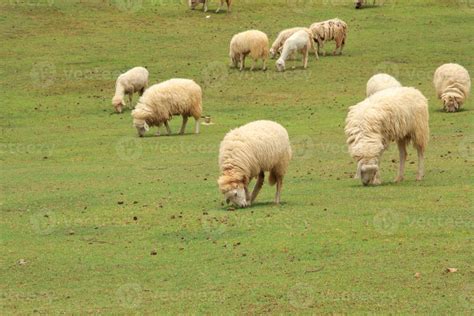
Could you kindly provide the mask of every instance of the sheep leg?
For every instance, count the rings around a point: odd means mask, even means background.
[[[418,154],[418,168],[416,180],[419,181],[420,181],[423,179],[424,175],[424,150],[422,147],[418,146],[416,146],[416,147]]]
[[[261,171],[258,176],[258,178],[253,190],[251,197],[250,202],[253,203],[260,191],[264,183],[264,173],[265,172]]]
[[[245,65],[245,56],[246,55],[242,54],[240,56],[240,71],[242,71],[244,69]]]
[[[195,134],[199,134],[200,132],[200,119],[198,118],[199,119],[195,119]]]
[[[263,66],[262,70],[265,71],[267,70],[266,64],[266,60],[264,57],[263,62]]]
[[[280,204],[280,200],[282,185],[283,178],[281,176],[277,176],[276,187],[275,204]]]
[[[167,135],[170,136],[171,134],[171,130],[169,126],[167,121],[165,121],[164,124],[166,128],[167,132]]]
[[[180,135],[183,135],[185,131],[186,125],[188,120],[188,116],[183,115],[183,119],[182,124],[180,131]]]
[[[203,7],[203,11],[206,12],[208,11],[208,0],[205,0],[204,3]]]
[[[406,144],[407,143],[403,140],[397,142],[398,147],[399,151],[399,158],[400,160],[399,165],[399,169],[398,174],[395,180],[395,182],[399,182],[403,181],[404,177],[405,164],[407,156]]]
[[[227,13],[230,13],[232,11],[231,6],[231,1],[233,0],[226,0],[227,6]]]
[[[255,69],[256,63],[256,59],[252,59],[252,65],[250,70],[253,71]]]
[[[133,94],[131,93],[127,96],[129,96],[129,107],[132,108],[133,108],[132,102],[133,96]]]
[[[307,67],[308,61],[308,57],[309,51],[307,47],[305,50],[304,48],[303,55],[303,68],[306,69]]]
[[[221,0],[220,5],[216,11],[216,13],[219,13],[223,5],[224,1],[225,0]]]

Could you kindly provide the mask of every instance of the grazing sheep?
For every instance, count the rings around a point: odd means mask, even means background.
[[[364,0],[355,0],[355,7],[356,9],[360,9],[364,3]],[[375,5],[376,0],[373,0],[373,5]]]
[[[208,8],[208,4],[209,0],[188,0],[188,4],[191,9],[194,10],[196,6],[197,6],[202,3],[203,5],[203,11],[206,12],[207,12]],[[227,5],[227,12],[230,13],[231,11],[232,0],[221,0],[219,8],[216,11],[216,13],[219,13],[225,1]]]
[[[297,52],[301,52],[303,55],[303,68],[306,69],[307,67],[309,50],[312,49],[314,50],[317,57],[319,60],[319,57],[315,48],[312,40],[312,36],[311,32],[307,29],[302,29],[304,30],[297,31],[286,40],[283,46],[283,49],[280,58],[276,62],[276,66],[278,71],[285,71],[285,61],[289,59],[291,55],[295,54]]]
[[[383,73],[380,73],[373,76],[368,80],[367,85],[366,92],[367,98],[375,93],[388,88],[399,87],[403,86],[395,79],[395,78],[387,74]]]
[[[338,50],[341,55],[345,44],[347,36],[347,24],[343,21],[337,18],[326,21],[313,23],[310,27],[314,40],[318,46],[318,53],[321,54],[321,50],[323,50],[323,56],[325,56],[324,46],[325,42],[335,40],[336,44],[336,48],[333,53],[333,55],[336,55]]]
[[[469,96],[470,93],[471,83],[470,77],[468,72],[463,66],[456,64],[451,63],[440,66],[435,72],[433,81],[436,91],[438,99],[442,99],[444,105],[444,109],[448,112],[454,112],[459,110]]]
[[[218,180],[219,189],[225,196],[227,203],[231,202],[238,207],[244,207],[249,206],[253,203],[259,192],[264,182],[264,171],[270,171],[269,180],[270,185],[277,184],[275,199],[275,203],[279,205],[283,179],[292,155],[288,134],[285,128],[276,122],[261,120],[252,122],[231,131],[226,135],[220,145],[219,158],[219,165],[221,175]],[[248,189],[250,181],[254,178],[258,179],[251,195]]]
[[[345,132],[350,155],[357,160],[358,164],[356,178],[360,178],[364,185],[381,183],[379,168],[380,157],[392,141],[396,141],[399,149],[400,161],[399,171],[395,181],[399,182],[403,180],[405,163],[407,156],[406,147],[411,141],[418,152],[418,167],[417,180],[422,180],[424,173],[424,154],[429,138],[429,119],[427,99],[415,88],[400,87],[386,89],[376,93],[354,106],[350,106],[346,121]]]
[[[133,119],[133,123],[137,130],[140,137],[143,137],[146,131],[152,126],[160,127],[163,123],[167,130],[167,134],[170,135],[171,131],[168,124],[173,115],[182,115],[183,119],[180,134],[184,134],[187,121],[189,116],[193,116],[196,122],[195,127],[195,133],[199,134],[199,121],[202,111],[202,92],[201,87],[192,80],[186,79],[171,79],[166,81],[152,86],[146,90],[144,94],[139,100],[136,107],[132,112]],[[158,130],[156,136],[160,135]]]
[[[286,40],[292,35],[298,31],[303,30],[308,28],[300,27],[293,27],[295,28],[291,28],[283,30],[279,33],[277,37],[273,43],[270,49],[270,57],[274,59],[277,55],[281,53],[281,50]]]
[[[125,95],[128,95],[129,97],[130,106],[132,107],[132,98],[134,93],[138,92],[140,96],[143,95],[144,91],[148,85],[148,78],[149,74],[146,68],[140,67],[135,67],[120,75],[119,76],[116,81],[115,95],[112,99],[112,104],[115,108],[116,112],[121,113],[125,104],[123,99]]]
[[[245,66],[245,59],[248,54],[253,60],[253,64],[250,70],[253,70],[258,59],[263,59],[263,70],[266,70],[266,60],[268,59],[269,51],[268,47],[269,43],[268,38],[266,34],[260,31],[256,30],[248,30],[234,35],[230,43],[230,50],[229,54],[232,63],[234,67],[237,67],[240,62],[239,68],[241,72]]]

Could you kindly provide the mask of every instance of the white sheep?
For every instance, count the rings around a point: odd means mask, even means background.
[[[338,50],[341,55],[345,44],[347,36],[347,24],[343,21],[337,18],[326,21],[313,23],[310,27],[314,40],[318,46],[318,53],[321,54],[321,49],[323,52],[323,56],[325,56],[324,45],[326,42],[334,40],[336,43],[336,47],[332,55],[336,55]]]
[[[141,97],[148,85],[148,78],[149,74],[147,70],[143,67],[135,67],[120,75],[119,76],[116,81],[115,94],[112,100],[112,104],[115,108],[116,112],[121,113],[125,104],[124,99],[125,94],[129,96],[130,105],[132,108],[132,98],[134,93],[138,92]]]
[[[368,97],[379,91],[389,88],[397,87],[401,87],[402,86],[399,81],[398,81],[393,77],[387,74],[383,73],[380,73],[373,76],[368,80],[366,90],[366,96]]]
[[[185,128],[187,123],[188,117],[193,116],[196,122],[195,127],[195,133],[199,134],[199,121],[202,111],[202,92],[201,87],[192,80],[186,79],[171,79],[166,81],[152,86],[146,90],[144,94],[139,100],[135,109],[132,111],[133,123],[137,130],[140,137],[143,137],[146,131],[152,126],[160,127],[163,123],[167,130],[167,134],[170,135],[171,131],[168,124],[173,115],[181,115],[183,118],[180,134],[184,134]],[[157,135],[160,135],[158,130]]]
[[[465,102],[469,96],[471,87],[471,81],[470,76],[467,70],[459,64],[450,63],[440,66],[435,72],[433,82],[435,87],[438,99],[443,100],[444,108],[447,112],[454,112],[459,110]]]
[[[306,29],[308,29],[304,27],[293,27],[295,28],[291,28],[283,30],[278,34],[270,49],[270,57],[273,58],[279,54],[281,53],[281,48],[282,50],[283,45],[288,38],[298,31]]]
[[[208,4],[209,0],[188,0],[188,5],[193,11],[195,8],[195,7],[202,3],[203,5],[203,11],[206,12],[207,12],[208,8]],[[221,0],[219,8],[216,11],[218,14],[223,6],[224,2],[226,2],[227,6],[227,12],[230,13],[231,11],[232,0]]]
[[[259,192],[264,182],[264,171],[270,171],[269,180],[270,185],[276,184],[275,204],[279,204],[283,180],[285,174],[292,156],[292,152],[288,135],[286,129],[276,122],[261,120],[252,122],[231,131],[226,135],[220,145],[219,158],[219,166],[221,175],[218,180],[218,184],[221,192],[225,196],[227,203],[231,202],[238,207],[244,207],[249,206],[253,203]],[[258,179],[251,195],[248,189],[249,183],[253,178]]]
[[[301,52],[303,55],[303,68],[307,69],[308,57],[310,49],[314,50],[317,58],[319,59],[319,57],[313,43],[312,36],[311,32],[307,28],[296,32],[287,39],[284,44],[280,58],[276,62],[276,66],[278,71],[284,71],[286,66],[285,67],[285,63],[291,56],[297,52]]]
[[[269,43],[268,38],[266,34],[260,31],[256,30],[249,30],[237,34],[232,37],[230,44],[230,49],[229,56],[234,67],[238,67],[240,63],[239,68],[241,72],[245,66],[245,59],[248,54],[253,59],[253,63],[251,69],[253,70],[258,59],[263,59],[263,70],[266,70],[266,60],[268,59],[269,51],[268,47]]]
[[[345,132],[350,155],[355,158],[358,164],[356,178],[360,178],[364,185],[381,183],[379,168],[381,156],[392,141],[397,142],[400,158],[400,163],[398,175],[394,181],[399,182],[403,180],[405,163],[407,156],[406,147],[411,141],[418,152],[418,165],[417,180],[422,180],[424,173],[424,154],[429,138],[429,117],[427,100],[420,91],[414,88],[399,87],[386,89],[376,93],[356,105],[349,108],[349,112],[346,119]]]

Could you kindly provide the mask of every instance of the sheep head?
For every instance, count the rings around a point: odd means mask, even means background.
[[[281,58],[276,61],[276,66],[277,70],[281,72],[284,71],[285,71],[285,61]]]
[[[235,206],[244,208],[245,207],[250,206],[250,201],[247,200],[247,191],[248,179],[246,176],[240,175],[234,173],[229,171],[220,176],[218,180],[218,184],[221,191],[224,195],[227,204],[231,203]]]
[[[378,160],[374,158],[375,159],[364,159],[359,161],[358,163],[358,167],[357,171],[356,178],[360,178],[363,185],[366,186],[370,184],[375,185],[380,184],[380,179],[379,181],[378,175],[379,171]]]
[[[114,97],[112,100],[112,104],[114,107],[116,112],[118,113],[122,113],[123,109],[123,108],[125,105],[123,98],[119,97]]]
[[[442,96],[442,100],[444,105],[444,109],[448,112],[455,112],[459,110],[460,106],[460,98],[457,97],[451,94],[445,94]]]

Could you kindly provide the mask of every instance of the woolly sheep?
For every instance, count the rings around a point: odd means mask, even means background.
[[[321,54],[321,50],[323,50],[323,56],[325,56],[324,46],[325,42],[335,40],[336,44],[336,47],[332,55],[336,55],[338,50],[341,55],[345,44],[347,36],[347,24],[343,21],[337,18],[326,21],[313,23],[310,27],[314,40],[318,46],[318,53]]]
[[[270,57],[273,58],[279,54],[281,53],[281,48],[282,50],[283,45],[288,38],[298,31],[303,30],[308,28],[300,27],[293,27],[295,28],[291,28],[283,30],[279,33],[277,37],[273,43],[270,49]]]
[[[356,9],[360,9],[364,3],[366,1],[362,0],[355,0],[355,7]],[[373,5],[375,5],[376,0],[373,0]]]
[[[405,163],[407,156],[406,147],[411,141],[418,152],[418,165],[417,180],[422,180],[424,173],[424,154],[429,138],[429,119],[427,99],[415,88],[400,87],[386,89],[378,92],[354,106],[350,107],[346,120],[345,131],[350,154],[358,163],[356,178],[360,178],[364,185],[381,183],[379,168],[380,157],[392,141],[397,142],[400,159],[399,171],[395,181],[399,182],[403,180]]]
[[[315,48],[312,40],[312,36],[311,32],[307,29],[302,29],[304,30],[297,31],[286,40],[283,46],[283,49],[280,58],[276,62],[276,66],[278,71],[285,71],[285,61],[289,59],[291,55],[295,54],[297,52],[301,52],[303,55],[303,68],[307,68],[309,50],[312,49],[314,50],[317,58],[320,59]]]
[[[221,192],[225,196],[227,203],[231,202],[238,207],[243,207],[250,206],[254,201],[264,183],[264,171],[270,171],[269,180],[270,185],[276,184],[276,188],[275,203],[279,205],[283,179],[292,156],[292,152],[287,131],[284,127],[277,123],[272,121],[261,120],[252,122],[231,131],[226,135],[220,145],[219,158],[220,176],[218,180],[218,184]],[[250,194],[248,188],[250,181],[254,178],[258,178],[252,193]]]
[[[245,59],[248,54],[253,60],[253,64],[250,70],[253,70],[258,59],[263,59],[263,70],[266,70],[266,60],[268,59],[269,51],[268,47],[269,43],[268,38],[266,34],[260,31],[256,30],[248,30],[234,35],[230,43],[230,49],[229,56],[234,67],[237,67],[240,62],[239,68],[241,72],[245,66]]]
[[[208,4],[209,0],[188,0],[188,4],[191,9],[194,10],[196,6],[197,6],[202,3],[203,5],[203,11],[206,12],[207,12],[208,8]],[[219,13],[224,3],[225,1],[227,5],[227,12],[230,13],[231,11],[232,0],[221,0],[219,8],[216,11],[216,13]]]
[[[120,75],[119,76],[116,81],[115,95],[112,99],[112,104],[115,108],[116,112],[121,113],[125,104],[123,99],[125,95],[128,95],[129,97],[130,106],[132,106],[132,98],[134,93],[138,92],[141,97],[148,85],[148,78],[149,74],[146,68],[140,67],[135,67]]]
[[[444,108],[447,112],[454,112],[460,109],[470,95],[471,81],[468,71],[463,66],[456,64],[451,63],[440,66],[435,72],[433,81],[436,91],[438,99],[443,100]]]
[[[173,115],[182,115],[183,119],[180,134],[184,134],[185,129],[189,115],[195,118],[195,133],[199,134],[199,121],[202,111],[202,92],[201,87],[192,80],[186,79],[170,79],[170,80],[154,85],[147,89],[144,94],[139,100],[135,110],[132,111],[133,123],[137,130],[140,137],[143,137],[146,131],[152,126],[160,127],[163,123],[167,130],[167,134],[170,135],[171,131],[168,124]],[[160,135],[159,130],[156,135]]]
[[[403,86],[395,79],[395,78],[387,74],[383,73],[379,73],[371,77],[367,83],[366,94],[367,98],[375,93],[388,88],[399,87]]]

